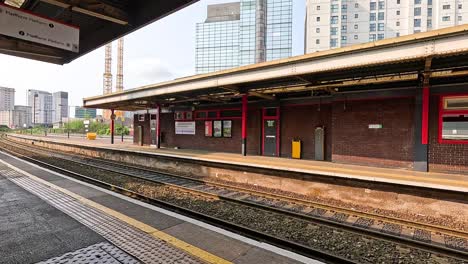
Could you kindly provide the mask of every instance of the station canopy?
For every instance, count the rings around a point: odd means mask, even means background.
[[[317,52],[289,58],[249,65],[211,73],[196,75],[99,96],[84,98],[83,105],[89,108],[124,110],[132,111],[136,110],[153,109],[157,106],[168,107],[198,107],[218,105],[236,104],[240,102],[243,95],[249,95],[249,102],[264,101],[276,104],[280,101],[289,100],[297,101],[306,98],[334,98],[359,91],[363,92],[380,91],[393,89],[408,90],[423,86],[422,79],[427,80],[427,85],[436,86],[468,83],[468,24],[442,29],[335,49]]]
[[[198,0],[65,0],[0,0],[0,53],[57,64],[65,64],[112,41],[166,16]]]

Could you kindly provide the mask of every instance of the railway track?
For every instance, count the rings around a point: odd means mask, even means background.
[[[277,213],[342,230],[376,238],[417,248],[436,254],[441,254],[463,260],[468,259],[467,240],[467,234],[462,231],[451,230],[444,227],[409,222],[403,220],[361,213],[346,209],[327,206],[285,196],[242,188],[185,177],[152,171],[147,169],[130,166],[104,160],[91,159],[75,155],[66,154],[34,147],[34,152],[46,156],[52,156],[87,167],[125,175],[178,189],[195,194],[223,200],[227,202],[239,204]],[[32,153],[30,145],[2,140],[0,144],[11,152],[15,149],[28,153]],[[298,253],[304,254],[304,247]],[[284,240],[280,246],[292,248],[284,245]]]

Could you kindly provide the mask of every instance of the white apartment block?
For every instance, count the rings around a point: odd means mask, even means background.
[[[0,87],[0,111],[5,111],[12,110],[14,109],[15,97],[15,90],[12,88]]]
[[[306,20],[305,53],[349,46],[355,44],[368,42],[442,28],[464,24],[468,22],[468,0],[348,0],[306,0]]]
[[[18,128],[27,128],[31,126],[32,125],[31,116],[32,118],[31,107],[27,106],[17,106],[19,105],[13,107],[15,108],[11,110],[6,110],[0,111],[0,125],[5,125],[13,129]]]
[[[53,116],[55,110],[53,108],[53,97],[51,93],[45,91],[35,90],[29,89],[27,95],[27,100],[28,104],[32,109],[32,119],[33,125],[40,124],[52,124]]]
[[[57,123],[62,122],[63,118],[68,118],[68,93],[66,92],[60,91],[52,94],[53,98],[53,102],[52,113],[53,118],[52,123]]]

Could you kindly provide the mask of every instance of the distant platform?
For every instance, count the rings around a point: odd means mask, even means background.
[[[459,174],[427,172],[419,172],[401,169],[393,169],[343,164],[328,162],[259,156],[243,156],[239,154],[185,149],[158,149],[148,146],[139,146],[127,141],[121,142],[117,139],[112,146],[109,139],[102,139],[91,141],[81,138],[72,138],[35,136],[14,134],[8,136],[31,140],[39,140],[61,144],[119,151],[126,153],[130,152],[147,155],[152,155],[196,161],[200,161],[220,164],[233,165],[270,170],[294,172],[313,175],[319,175],[350,179],[355,179],[377,183],[387,183],[418,187],[422,187],[468,193],[468,175]]]

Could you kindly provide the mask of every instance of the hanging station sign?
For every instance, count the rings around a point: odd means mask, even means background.
[[[195,135],[196,129],[195,122],[177,122],[176,120],[175,125],[175,134],[180,135]]]
[[[74,52],[79,52],[79,28],[59,22],[41,17],[17,8],[11,7],[0,3],[0,35],[4,35],[50,46]]]

